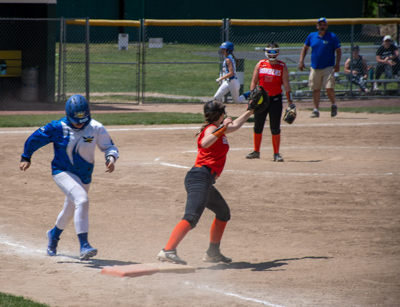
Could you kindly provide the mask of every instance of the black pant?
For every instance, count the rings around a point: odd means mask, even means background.
[[[185,178],[185,188],[187,192],[187,199],[184,217],[182,218],[189,222],[192,228],[194,228],[199,220],[205,208],[208,208],[216,214],[216,218],[223,221],[228,221],[230,218],[230,210],[226,202],[219,192],[214,186],[215,178],[211,173],[210,169],[204,166],[200,167],[193,167],[187,174]]]
[[[379,79],[384,72],[387,78],[393,78],[393,75],[395,75],[399,73],[400,69],[400,61],[396,61],[396,64],[393,66],[388,65],[390,64],[379,63],[377,64],[376,69],[376,79]]]
[[[270,129],[272,135],[276,135],[280,134],[280,127],[282,112],[282,95],[280,94],[278,95],[269,97],[270,103],[269,107],[263,112],[254,115],[255,124],[254,125],[254,133],[261,134],[263,131],[266,118],[269,113]]]

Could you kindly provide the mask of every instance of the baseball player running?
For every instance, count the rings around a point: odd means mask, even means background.
[[[94,157],[96,144],[105,155],[107,173],[114,172],[115,162],[119,156],[118,150],[111,139],[108,133],[102,124],[91,118],[89,106],[85,98],[80,95],[73,95],[68,100],[65,107],[66,117],[51,122],[35,131],[25,142],[24,150],[21,156],[20,169],[25,172],[31,165],[31,158],[34,152],[49,143],[54,143],[54,158],[52,162],[52,175],[55,182],[66,196],[63,209],[59,214],[54,227],[47,232],[48,240],[47,254],[54,257],[57,253],[57,247],[60,236],[70,220],[74,217],[75,228],[80,244],[80,260],[86,260],[96,255],[98,251],[90,245],[88,241],[89,217],[88,218],[89,207],[88,192],[94,166]]]
[[[236,75],[236,59],[234,55],[233,56],[234,44],[231,42],[227,41],[221,44],[220,49],[224,57],[222,75],[215,81],[221,84],[214,96],[214,100],[222,101],[225,95],[230,92],[234,103],[244,103],[251,92],[247,92],[239,96],[240,87],[240,83]]]
[[[188,172],[185,178],[185,186],[187,193],[187,199],[185,211],[183,218],[174,228],[166,245],[159,253],[157,257],[160,261],[166,261],[179,264],[187,264],[177,254],[176,248],[180,242],[190,230],[194,228],[199,220],[205,208],[209,209],[215,213],[215,218],[212,224],[210,232],[210,242],[209,247],[203,259],[206,262],[221,262],[228,263],[232,261],[230,258],[224,256],[220,251],[220,244],[226,225],[230,218],[230,210],[226,202],[214,185],[216,179],[220,176],[225,164],[226,159],[229,146],[226,134],[233,132],[239,129],[254,112],[250,109],[233,121],[230,117],[225,118],[225,107],[222,102],[214,100],[207,102],[204,106],[204,114],[206,123],[202,126],[197,139],[198,152],[195,164]]]
[[[254,115],[254,132],[253,136],[254,146],[254,151],[250,153],[245,157],[248,159],[256,159],[260,158],[260,149],[262,138],[262,134],[267,115],[269,114],[270,128],[272,138],[273,152],[274,150],[273,160],[277,162],[283,162],[284,160],[279,152],[280,146],[280,127],[282,112],[282,84],[283,84],[289,104],[293,107],[289,77],[287,68],[285,63],[277,59],[279,52],[279,47],[277,43],[270,43],[264,50],[267,58],[260,61],[255,66],[252,78],[250,89],[254,89],[258,84],[263,87],[268,94],[270,105],[265,111]]]

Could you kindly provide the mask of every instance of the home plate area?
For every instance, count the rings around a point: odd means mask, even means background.
[[[145,275],[149,275],[157,273],[190,273],[195,272],[195,268],[190,266],[185,265],[181,265],[169,263],[144,263],[142,264],[120,265],[110,266],[106,266],[102,269],[101,274],[113,275],[120,277],[136,277]]]

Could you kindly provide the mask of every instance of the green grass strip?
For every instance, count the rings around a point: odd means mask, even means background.
[[[186,113],[162,112],[134,113],[101,113],[97,114],[93,112],[92,117],[106,126],[115,125],[152,125],[185,124],[204,123],[204,118],[202,114]],[[60,114],[36,114],[32,115],[0,115],[0,127],[40,127],[54,120],[60,119],[63,116]]]
[[[34,302],[21,296],[16,296],[3,293],[0,292],[0,306],[15,307],[49,307],[49,305],[42,304]]]
[[[369,107],[339,107],[339,112],[362,113],[385,114],[396,114],[400,113],[400,106],[371,106]],[[321,110],[319,111],[329,111],[330,113],[330,107],[324,107],[319,109]]]

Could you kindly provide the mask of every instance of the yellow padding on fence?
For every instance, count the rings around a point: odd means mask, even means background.
[[[317,20],[318,19],[264,19],[266,20],[256,19],[252,20],[246,19],[230,19],[230,25],[237,26],[300,26],[315,25]],[[222,26],[222,20],[171,20],[145,19],[145,26]],[[328,18],[328,24],[333,25],[369,24],[400,24],[400,18]],[[90,26],[117,26],[140,27],[140,21],[134,20],[116,20],[94,19],[90,19],[89,22]],[[86,25],[86,19],[66,20],[67,25]]]
[[[162,20],[150,19],[146,19],[145,22],[145,26],[222,26],[222,20]]]
[[[89,25],[92,26],[116,26],[121,27],[119,26],[136,27],[140,27],[140,22],[135,20],[116,20],[96,19],[89,19]],[[86,25],[86,19],[76,19],[72,20],[66,20],[67,25]]]
[[[294,19],[290,20],[280,19],[259,20],[237,19],[230,19],[230,25],[237,26],[301,26],[314,25],[317,23],[317,19]],[[400,24],[400,18],[338,18],[328,18],[328,25],[340,25],[363,24]]]

